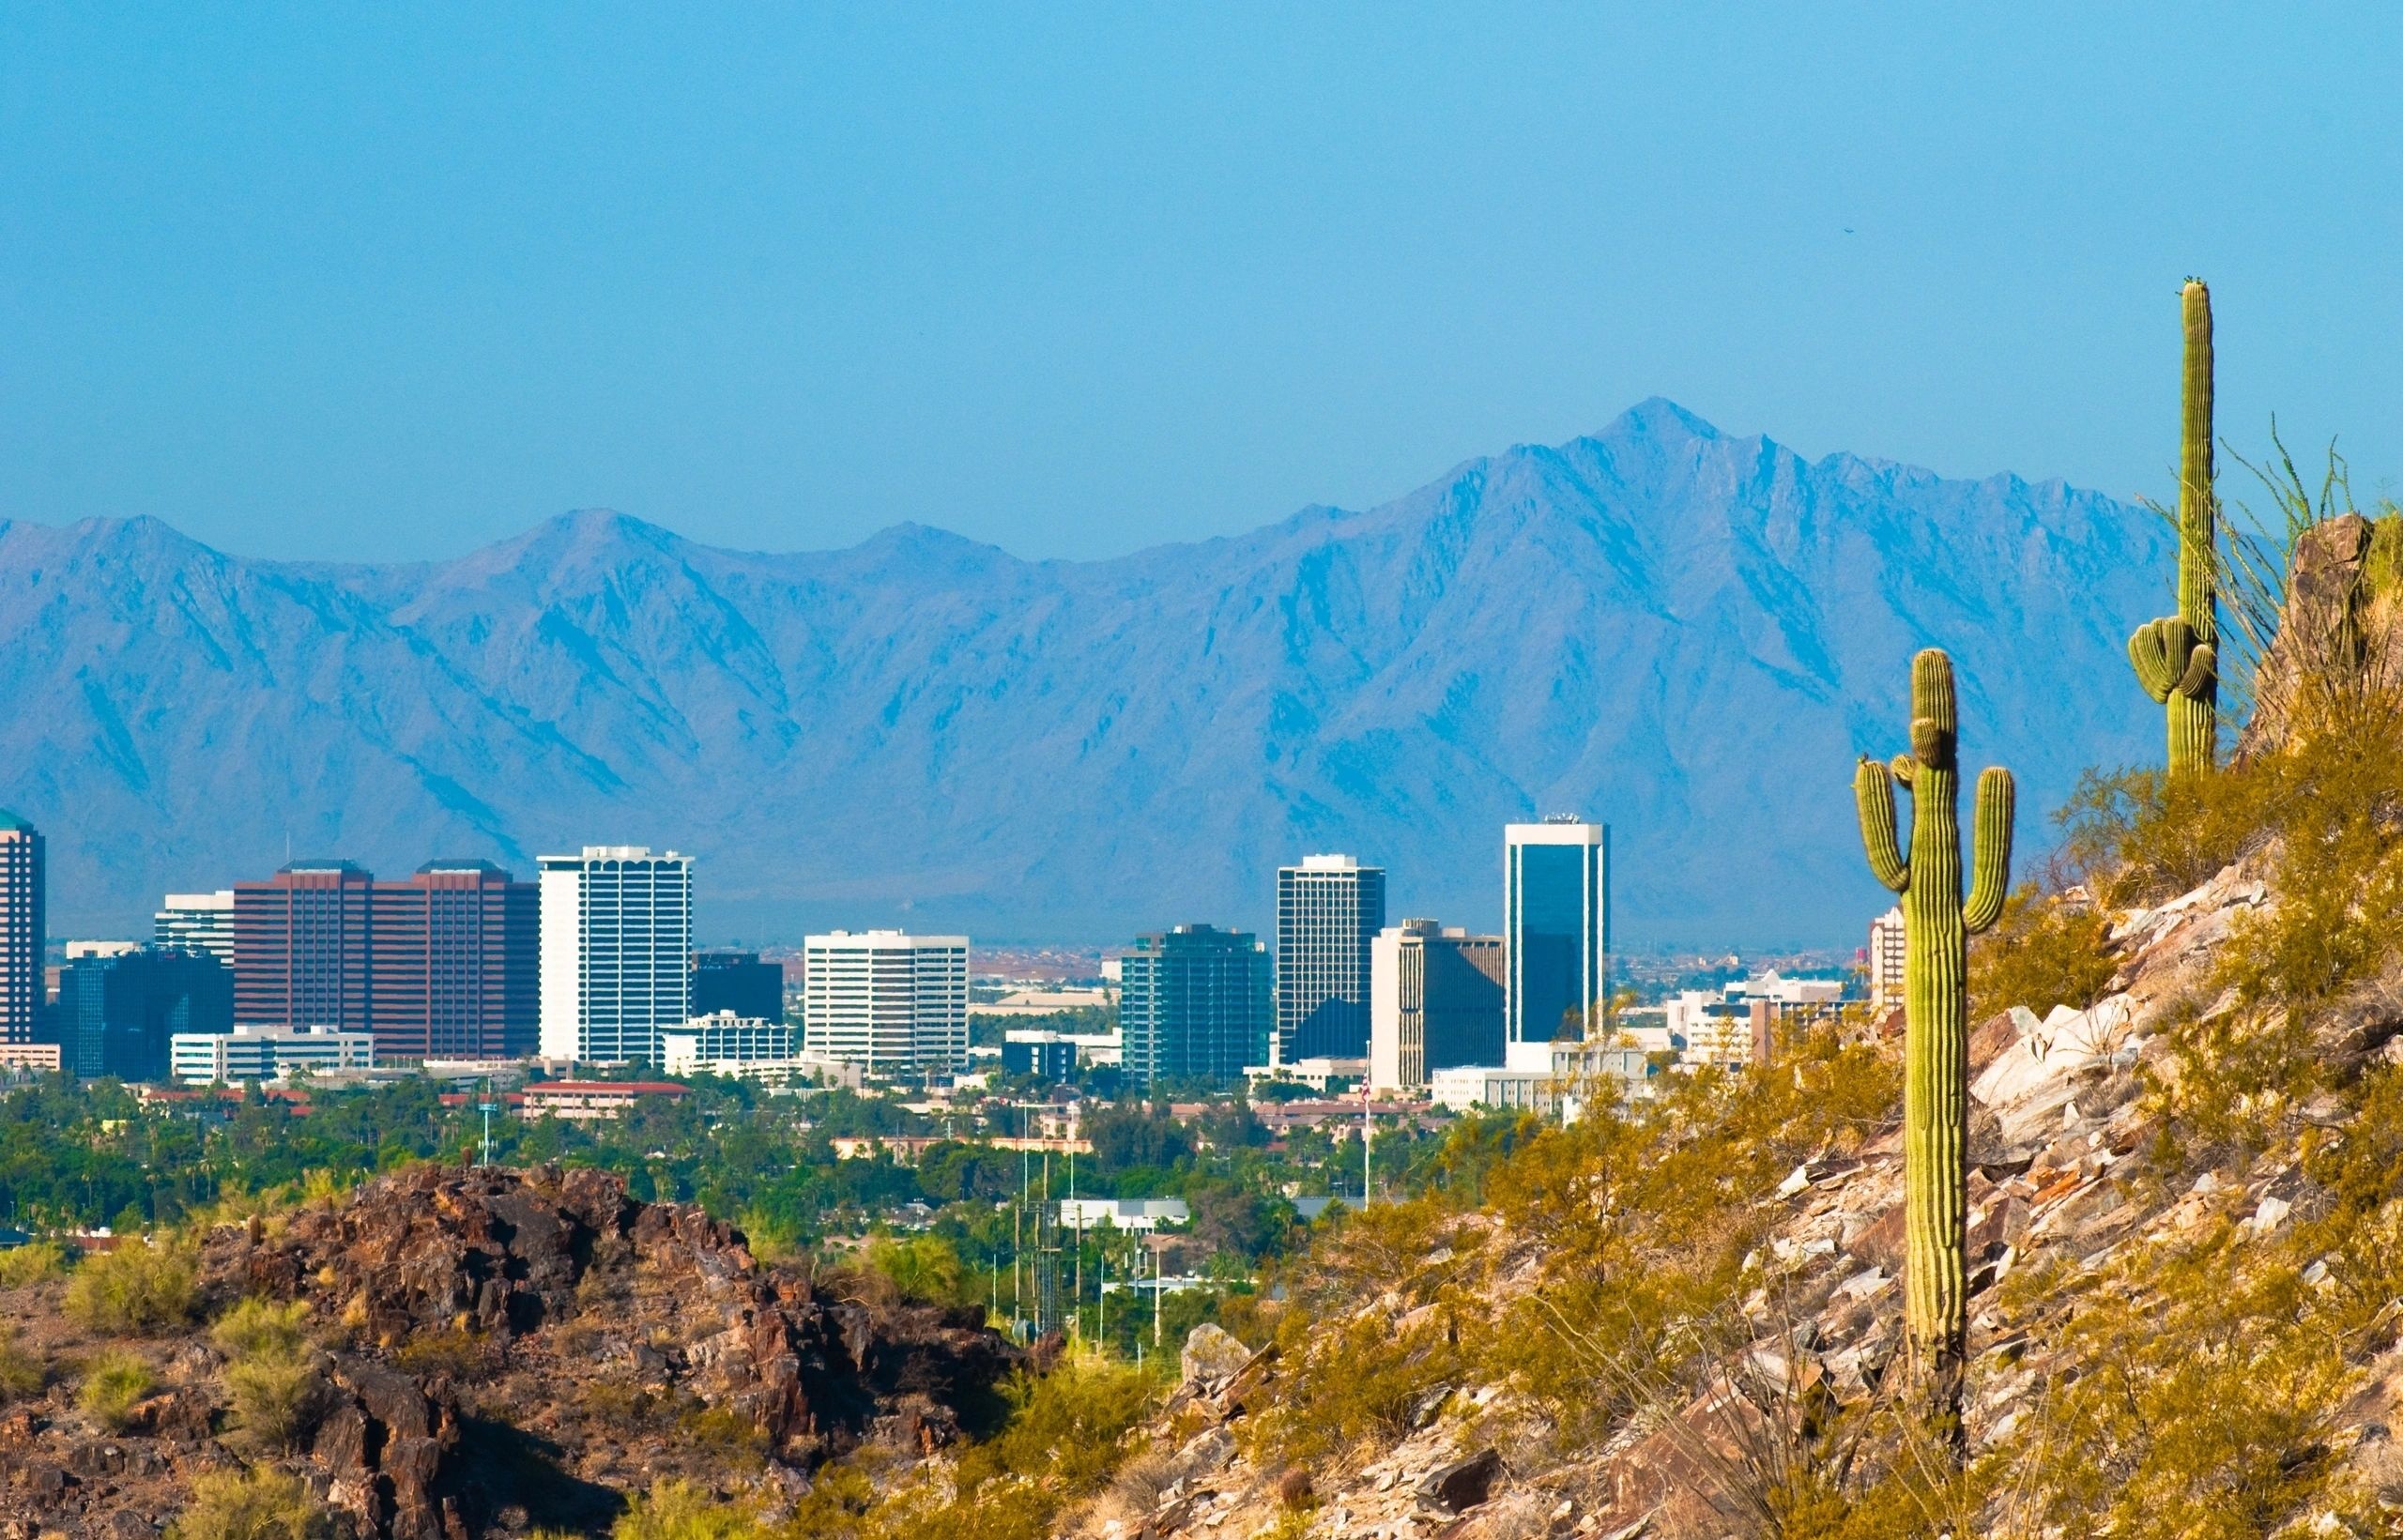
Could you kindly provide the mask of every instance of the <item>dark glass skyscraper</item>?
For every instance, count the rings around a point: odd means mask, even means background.
[[[1222,931],[1206,924],[1189,924],[1140,938],[1123,959],[1120,1007],[1125,1078],[1143,1089],[1164,1079],[1224,1079],[1241,1075],[1245,1068],[1265,1062],[1273,1023],[1273,968],[1265,947],[1248,933]]]
[[[1508,953],[1506,1024],[1509,1044],[1545,1042],[1584,1037],[1589,1010],[1603,999],[1607,985],[1608,922],[1608,828],[1570,818],[1552,818],[1540,823],[1506,826],[1506,942]]]
[[[707,949],[694,953],[690,1010],[694,1017],[729,1011],[739,1017],[784,1021],[783,968],[775,963],[761,961],[756,952]]]
[[[1282,1065],[1311,1057],[1364,1058],[1368,1051],[1371,943],[1385,924],[1385,873],[1380,868],[1363,866],[1347,855],[1313,855],[1278,872],[1275,1055],[1272,1061]]]
[[[111,954],[76,957],[64,968],[53,1026],[61,1048],[61,1066],[81,1076],[112,1075],[127,1081],[163,1081],[168,1077],[170,1039],[176,1032],[230,1033],[234,1016],[233,976],[215,956],[201,951],[150,947]]]

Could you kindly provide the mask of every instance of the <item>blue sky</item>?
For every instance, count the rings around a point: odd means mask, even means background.
[[[845,544],[904,518],[942,525],[1029,555],[1090,556],[1250,527],[1318,500],[1364,507],[1509,442],[1567,438],[1658,392],[1733,430],[1982,474],[2004,467],[2123,493],[2166,492],[2174,449],[2177,282],[2202,271],[2220,301],[2222,432],[2258,448],[2273,410],[2298,443],[2341,434],[2364,492],[2403,468],[2402,153],[2393,105],[2403,19],[2393,8],[2020,7],[2008,21],[1936,20],[1933,8],[1048,6],[1019,8],[591,7],[10,8],[0,14],[0,515],[47,522],[146,512],[245,553],[350,558],[448,556],[574,506],[614,506],[718,543],[781,549]]]

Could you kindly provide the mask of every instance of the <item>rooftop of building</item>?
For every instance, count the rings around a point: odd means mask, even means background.
[[[33,824],[19,814],[5,808],[0,808],[0,831],[17,831],[31,833],[36,831]]]

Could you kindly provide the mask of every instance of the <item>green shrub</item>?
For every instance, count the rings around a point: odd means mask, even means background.
[[[183,1326],[191,1320],[196,1307],[196,1260],[189,1246],[161,1243],[127,1244],[84,1259],[70,1278],[63,1304],[68,1315],[86,1328],[106,1334],[142,1334]]]
[[[298,1300],[280,1304],[256,1297],[247,1297],[224,1314],[211,1329],[211,1341],[231,1359],[238,1360],[266,1355],[292,1356],[308,1346],[303,1327],[311,1309],[306,1302]]]
[[[136,1354],[114,1350],[99,1353],[87,1364],[77,1401],[81,1411],[110,1431],[120,1431],[129,1425],[132,1408],[149,1395],[157,1382],[149,1365]]]
[[[46,1281],[60,1275],[66,1271],[65,1253],[57,1243],[49,1242],[37,1242],[0,1253],[0,1288],[16,1288]]]
[[[881,1236],[871,1243],[865,1254],[866,1265],[891,1281],[903,1299],[928,1304],[962,1304],[968,1271],[951,1243],[936,1235],[920,1235],[906,1240]]]
[[[273,1349],[253,1354],[230,1365],[224,1375],[232,1409],[244,1438],[264,1448],[289,1448],[314,1428],[323,1413],[327,1386],[313,1351],[305,1349]]]
[[[14,1326],[0,1326],[0,1402],[29,1397],[39,1394],[47,1378],[41,1360],[18,1343]]]
[[[194,1481],[192,1502],[167,1532],[168,1540],[321,1540],[332,1532],[326,1514],[303,1483],[295,1477],[261,1467],[240,1472],[218,1471],[201,1475]]]
[[[1996,927],[1971,941],[1968,988],[1972,1020],[1982,1021],[2013,1006],[2024,1007],[2042,1018],[2057,1005],[2083,1011],[2102,998],[2117,970],[2117,961],[2109,949],[2109,920],[2088,905],[2071,903],[2024,885],[2012,894]]]
[[[611,1531],[612,1540],[763,1540],[764,1532],[747,1505],[725,1502],[700,1488],[677,1479],[655,1483],[649,1494],[637,1497]]]
[[[456,1376],[471,1375],[484,1367],[488,1349],[483,1335],[466,1328],[452,1328],[439,1332],[421,1334],[400,1347],[393,1354],[394,1362],[401,1367],[421,1375],[446,1373]]]

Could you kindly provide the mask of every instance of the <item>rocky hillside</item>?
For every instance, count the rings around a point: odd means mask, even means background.
[[[1725,1535],[2239,1535],[2403,1533],[2403,1456],[2389,1432],[2403,1396],[2403,971],[2384,949],[2321,1010],[2252,1017],[2241,962],[2279,933],[2281,849],[2267,846],[2181,896],[2115,913],[2106,940],[2117,976],[2088,1008],[1997,1014],[1975,1033],[1968,1472],[1952,1479],[1900,1404],[1901,1151],[1891,1115],[1817,1117],[1760,1089],[1692,1093],[1722,1119],[1715,1128],[1653,1129],[1675,1182],[1648,1186],[1602,1136],[1548,1135],[1505,1165],[1526,1166],[1480,1208],[1397,1210],[1294,1275],[1295,1310],[1272,1342],[1204,1354],[1111,1495],[1085,1509],[1076,1532],[1101,1540],[1183,1535],[1716,1537]],[[1846,1080],[1842,1050],[1824,1045],[1772,1072],[1818,1098]],[[1676,1202],[1704,1217],[1681,1238],[1660,1211]],[[1890,1079],[1873,1081],[1864,1107],[1890,1108]],[[1760,1136],[1782,1121],[1800,1136],[1782,1146]]]
[[[2031,806],[2057,803],[2083,765],[2136,759],[2158,737],[2092,681],[2115,675],[2127,626],[2162,609],[2159,521],[2094,493],[2004,475],[1970,481],[1843,453],[1814,460],[1652,401],[1569,444],[1511,448],[1371,511],[1309,510],[1251,534],[1094,562],[1033,562],[926,527],[895,528],[850,551],[769,554],[713,549],[615,513],[578,512],[452,561],[378,569],[261,561],[208,549],[157,523],[0,524],[0,677],[42,709],[0,716],[0,800],[49,831],[55,929],[117,935],[144,926],[160,895],[266,874],[291,853],[348,856],[397,875],[434,856],[491,856],[525,872],[539,852],[589,843],[651,843],[695,853],[707,926],[757,938],[894,920],[985,935],[1110,938],[1177,922],[1267,922],[1276,866],[1309,850],[1350,849],[1392,868],[1396,911],[1497,923],[1501,822],[1579,810],[1615,825],[1617,919],[1629,938],[1852,943],[1883,899],[1853,861],[1846,798],[1788,765],[1848,763],[1871,724],[1896,715],[1912,649],[1941,644],[1961,663],[1968,740],[2007,744]]]
[[[288,1474],[345,1537],[426,1540],[606,1530],[633,1493],[679,1477],[795,1494],[823,1462],[869,1448],[905,1466],[990,1422],[1000,1381],[1024,1356],[981,1327],[981,1315],[899,1305],[855,1288],[843,1298],[804,1271],[759,1266],[736,1232],[692,1208],[632,1202],[619,1179],[592,1171],[421,1168],[377,1181],[349,1197],[211,1231],[179,1263],[190,1295],[149,1288],[161,1303],[95,1325],[90,1295],[67,1310],[68,1280],[44,1278],[0,1294],[27,1395],[0,1414],[0,1535],[142,1540],[180,1517],[212,1477],[245,1469]],[[274,1359],[224,1326],[243,1299],[304,1304],[290,1356]],[[115,1372],[129,1388],[112,1399],[90,1388]],[[261,1394],[261,1365],[287,1369]]]

